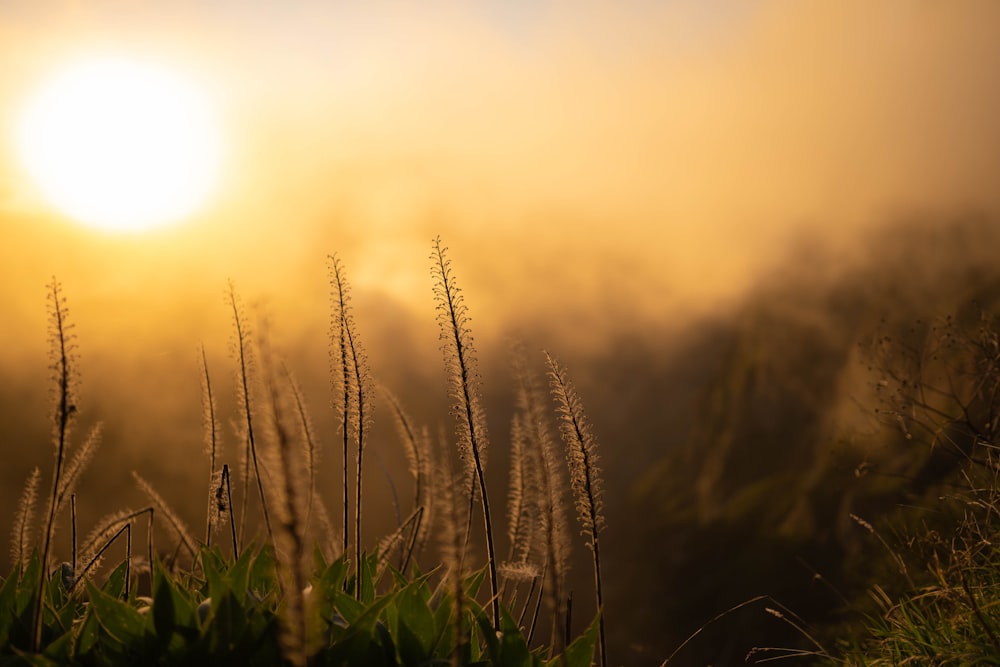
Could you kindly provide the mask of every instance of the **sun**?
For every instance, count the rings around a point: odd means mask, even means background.
[[[87,225],[110,230],[141,230],[186,218],[203,205],[217,184],[222,156],[220,131],[209,96],[189,79],[174,71],[136,60],[104,57],[78,61],[65,67],[48,80],[24,106],[15,132],[20,161],[46,201],[64,215]]]

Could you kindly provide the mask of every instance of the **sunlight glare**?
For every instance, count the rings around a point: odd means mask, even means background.
[[[109,57],[78,62],[62,70],[44,85],[23,110],[17,130],[18,151],[26,170],[46,201],[68,217],[94,227],[115,230],[139,230],[179,220],[192,214],[203,204],[217,182],[221,158],[221,136],[206,94],[175,72],[134,61]]]

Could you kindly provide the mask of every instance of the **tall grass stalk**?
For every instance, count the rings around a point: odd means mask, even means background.
[[[454,647],[450,657],[450,664],[455,667],[466,664],[465,656],[467,640],[463,628],[463,620],[465,613],[464,568],[464,523],[461,519],[464,508],[464,493],[458,491],[465,486],[461,482],[462,477],[456,475],[450,458],[446,453],[446,443],[442,434],[439,454],[436,458],[440,459],[441,484],[435,487],[435,491],[438,495],[437,505],[441,508],[441,526],[440,539],[442,560],[445,567],[444,584],[453,599],[451,621],[455,640]]]
[[[218,499],[212,497],[220,487],[215,484],[216,476],[216,464],[219,441],[219,430],[216,407],[208,366],[206,352],[203,344],[201,348],[200,361],[202,396],[202,416],[205,445],[209,458],[210,465],[209,469],[210,491],[208,501],[209,505],[206,520],[206,546],[211,546],[212,533],[217,523],[213,519],[219,514],[212,508],[218,504]]]
[[[78,573],[73,566],[74,574],[72,581],[68,587],[68,591],[72,592],[80,582],[85,579],[100,566],[104,554],[123,532],[126,536],[126,561],[125,582],[123,595],[127,600],[130,587],[132,560],[132,528],[134,520],[146,513],[150,514],[150,527],[152,520],[153,507],[149,506],[137,511],[126,510],[114,513],[104,518],[90,534],[84,544],[83,555],[84,567]],[[150,542],[148,554],[150,567],[153,561],[152,547]]]
[[[57,514],[64,505],[66,498],[71,495],[80,477],[92,459],[101,441],[103,428],[99,422],[91,430],[87,438],[77,450],[72,459],[65,464],[56,497],[56,510]]]
[[[348,355],[348,347],[345,321],[349,298],[348,286],[343,276],[340,261],[333,255],[329,260],[330,267],[331,301],[332,310],[330,336],[331,344],[334,348],[331,352],[331,373],[337,410],[341,421],[340,427],[342,436],[342,497],[343,519],[342,552],[346,554],[349,546],[349,507],[350,503],[349,484],[349,477],[351,374]]]
[[[75,574],[78,563],[77,523],[76,500],[76,494],[71,494],[70,498],[71,518],[71,566]]]
[[[250,335],[245,324],[241,307],[232,281],[228,287],[228,300],[232,310],[236,336],[233,342],[233,351],[239,366],[237,380],[237,393],[245,424],[246,448],[246,457],[249,461],[244,465],[243,486],[243,498],[240,524],[240,541],[244,541],[246,524],[247,501],[249,494],[249,466],[252,465],[268,536],[273,541],[272,527],[259,466],[253,424],[249,378],[252,361],[250,354]]]
[[[335,256],[329,256],[331,283],[335,290],[334,299],[335,315],[340,321],[338,345],[341,351],[341,359],[345,364],[342,370],[346,375],[344,386],[350,388],[349,392],[345,390],[345,412],[349,417],[346,421],[353,428],[355,438],[355,558],[359,583],[362,563],[362,546],[361,542],[363,513],[362,508],[363,457],[367,433],[371,423],[374,398],[365,354],[357,333],[353,316],[350,311],[350,289],[342,264]],[[360,598],[361,591],[359,584],[355,589],[356,596]]]
[[[33,652],[39,651],[42,630],[43,592],[49,568],[48,563],[58,507],[58,497],[61,486],[64,462],[71,428],[77,416],[76,397],[77,377],[75,365],[76,345],[71,323],[67,322],[68,312],[65,298],[61,292],[61,286],[54,277],[49,286],[49,321],[48,332],[52,377],[54,383],[53,438],[55,449],[55,463],[46,521],[43,530],[40,562],[41,566],[34,598],[31,647]]]
[[[529,531],[541,531],[543,579],[538,602],[545,600],[551,616],[551,647],[556,654],[564,649],[564,635],[560,630],[566,613],[564,592],[570,551],[570,539],[565,511],[565,482],[560,472],[560,464],[555,441],[550,430],[545,399],[540,379],[530,368],[523,345],[516,343],[512,346],[512,365],[516,386],[516,402],[525,436],[525,458],[535,475],[530,490],[534,497],[529,512],[537,517],[538,527],[529,527]],[[523,538],[535,542],[529,534]]]
[[[526,481],[530,472],[527,468],[526,439],[521,415],[515,414],[512,420],[511,431],[510,476],[508,499],[508,537],[509,543],[508,560],[514,563],[526,562],[531,541],[527,536],[528,519],[526,509],[528,502],[525,489]]]
[[[273,536],[280,583],[284,594],[284,611],[279,615],[282,631],[279,636],[285,658],[295,667],[305,667],[308,654],[304,590],[309,579],[304,569],[305,535],[304,519],[307,489],[304,479],[303,462],[298,456],[302,449],[294,447],[294,430],[289,424],[287,396],[279,390],[264,326],[260,326],[259,344],[263,384],[268,402],[269,427],[274,441],[272,454],[277,458],[276,465],[268,469],[272,471],[272,491],[275,502],[275,530]]]
[[[29,546],[31,535],[31,527],[40,479],[40,469],[36,466],[29,476],[19,501],[11,538],[11,559],[13,563],[25,565],[30,551]]]
[[[604,527],[602,485],[596,449],[597,442],[578,395],[568,378],[565,369],[546,352],[546,360],[549,371],[550,387],[560,419],[560,432],[567,447],[567,459],[570,470],[571,486],[575,495],[578,518],[593,555],[597,611],[599,615],[599,639],[601,666],[606,667],[607,663],[599,540],[599,535]]]
[[[304,452],[306,456],[306,467],[308,479],[307,486],[307,497],[305,515],[303,525],[308,527],[311,519],[315,492],[315,473],[318,460],[318,449],[313,427],[305,401],[298,383],[286,363],[282,362],[281,369],[289,390],[294,401],[295,411],[298,418],[300,431],[304,440]]]
[[[460,290],[455,283],[449,258],[439,236],[433,242],[431,258],[435,297],[446,365],[449,371],[449,394],[454,402],[452,408],[456,417],[460,451],[470,473],[474,474],[481,497],[488,553],[488,564],[491,588],[491,601],[494,629],[500,631],[500,619],[497,568],[489,502],[484,473],[485,459],[488,443],[485,414],[482,406],[473,340],[468,326],[469,320],[468,311]]]
[[[231,534],[233,554],[234,559],[239,559],[239,552],[235,518],[233,512],[233,507],[231,487],[231,476],[228,464],[224,464],[220,476],[220,482],[216,496],[216,508],[222,516],[228,513],[228,518],[231,530]],[[224,484],[225,490],[225,494],[223,497],[222,490]]]
[[[391,407],[404,448],[410,472],[414,480],[414,489],[413,508],[423,508],[413,528],[412,548],[417,548],[422,543],[427,523],[424,516],[429,510],[429,500],[430,496],[427,492],[427,479],[429,475],[429,439],[426,433],[418,434],[411,420],[395,395],[386,388],[382,387],[383,393]]]
[[[400,404],[396,396],[384,387],[380,387],[390,406],[403,444],[410,474],[414,479],[414,496],[413,507],[421,506],[423,477],[423,455],[411,420]]]

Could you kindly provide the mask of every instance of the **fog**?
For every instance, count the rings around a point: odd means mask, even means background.
[[[441,234],[470,307],[496,442],[505,442],[512,396],[506,349],[513,334],[567,362],[606,450],[611,524],[621,537],[634,533],[626,517],[643,471],[694,439],[691,413],[725,370],[725,347],[762,299],[772,299],[848,346],[886,313],[911,312],[956,262],[982,267],[1000,208],[1000,42],[994,38],[1000,10],[996,3],[821,2],[519,3],[348,4],[75,2],[37,3],[0,1],[0,452],[0,508],[12,508],[31,466],[50,474],[45,285],[58,276],[69,302],[82,371],[80,439],[89,425],[103,421],[106,441],[80,487],[82,523],[140,498],[128,477],[133,468],[148,477],[197,525],[202,471],[190,465],[201,450],[198,349],[204,343],[225,410],[232,408],[231,314],[223,298],[229,279],[252,312],[269,312],[275,343],[301,381],[322,438],[336,434],[327,373],[329,302],[327,255],[337,252],[352,283],[355,314],[376,375],[431,429],[448,420],[429,269],[430,240]],[[52,211],[28,182],[14,156],[13,124],[25,96],[60,62],[97,51],[151,59],[183,70],[210,90],[226,121],[227,164],[223,186],[203,212],[176,225],[141,234],[115,235],[88,230]],[[818,297],[863,276],[883,282],[854,325],[839,331]],[[387,412],[379,412],[375,449],[398,485],[407,484]],[[385,481],[375,467],[369,489],[385,526],[393,523]],[[941,312],[968,290],[957,286],[930,308]],[[838,370],[816,381],[842,382],[830,392],[853,393]],[[649,635],[615,640],[656,652]],[[332,486],[336,477],[331,450],[323,475]],[[619,566],[635,555],[622,549],[609,557]]]

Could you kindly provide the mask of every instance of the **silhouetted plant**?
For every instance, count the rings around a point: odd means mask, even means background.
[[[288,392],[279,390],[268,341],[262,324],[259,344],[262,376],[267,402],[267,413],[270,429],[274,442],[272,456],[277,461],[269,467],[276,522],[273,538],[277,572],[284,599],[283,613],[279,614],[282,630],[279,635],[284,657],[297,667],[305,667],[309,654],[304,591],[308,581],[304,560],[306,527],[305,522],[306,504],[311,494],[306,483],[305,461],[299,456],[303,449],[294,445],[295,433],[289,417],[291,407],[286,404]],[[303,448],[309,453],[310,449],[308,444]]]
[[[243,486],[243,498],[240,523],[240,542],[244,540],[245,534],[250,468],[252,466],[268,537],[273,539],[271,522],[261,476],[256,445],[251,401],[250,380],[252,362],[250,342],[251,338],[240,303],[235,291],[235,287],[231,281],[228,287],[228,302],[232,311],[235,333],[231,348],[238,365],[236,387],[240,407],[246,445],[244,455]]]
[[[126,655],[131,662],[152,663],[225,654],[235,660],[311,664],[368,664],[374,655],[393,664],[487,664],[538,667],[546,656],[570,667],[589,665],[598,636],[597,621],[571,645],[560,622],[561,583],[541,584],[561,578],[567,542],[556,536],[561,522],[552,441],[542,423],[540,392],[534,384],[515,419],[510,562],[504,564],[504,579],[516,585],[507,607],[501,608],[492,519],[484,473],[488,440],[468,315],[440,239],[434,240],[432,274],[462,469],[454,469],[452,454],[435,450],[426,428],[418,430],[395,397],[386,390],[414,480],[413,510],[370,556],[361,552],[363,457],[371,422],[373,385],[349,307],[349,290],[339,260],[330,258],[334,321],[331,330],[331,355],[344,437],[345,539],[348,527],[349,445],[355,440],[354,557],[335,553],[336,542],[316,487],[317,443],[301,392],[288,368],[275,362],[264,320],[257,327],[255,364],[243,311],[231,282],[226,296],[235,326],[232,349],[236,363],[237,432],[245,445],[240,531],[246,532],[253,473],[268,534],[262,545],[239,546],[228,463],[222,465],[217,408],[204,345],[199,356],[203,436],[210,472],[205,541],[200,545],[168,502],[138,472],[132,474],[151,506],[113,513],[100,520],[83,543],[78,567],[74,487],[101,440],[99,424],[75,452],[68,451],[69,429],[76,415],[74,347],[58,283],[50,288],[50,327],[56,399],[53,439],[56,444],[56,468],[43,537],[44,553],[28,556],[31,518],[40,472],[32,473],[14,520],[11,545],[17,574],[0,583],[0,651],[32,649],[54,663],[90,664]],[[63,563],[59,580],[48,581],[54,521],[67,495],[73,506],[73,563]],[[136,597],[133,581],[145,566],[133,567],[133,530],[144,515],[152,597]],[[466,561],[477,495],[482,504],[488,562],[477,570]],[[542,598],[552,595],[555,648],[529,651]],[[423,575],[414,560],[435,521],[441,530],[443,568]],[[153,550],[153,516],[159,512],[177,537],[172,556],[162,562]],[[110,547],[125,540],[125,558],[99,586],[95,578]],[[211,542],[228,518],[232,539],[231,562]],[[32,624],[21,641],[9,633],[11,611],[17,619],[29,614]],[[307,542],[312,517],[321,528],[311,559]],[[490,614],[479,602],[483,580],[490,577]],[[516,584],[532,582],[522,601]],[[526,633],[518,627],[530,615],[532,625]],[[531,546],[539,535],[545,535],[545,546]],[[399,570],[389,564],[399,553]],[[449,447],[442,431],[440,449]]]
[[[571,484],[576,499],[577,515],[593,555],[596,595],[600,629],[600,651],[602,667],[607,664],[599,540],[599,535],[604,526],[603,505],[603,486],[598,465],[597,442],[575,388],[569,381],[565,369],[546,352],[546,359],[549,370],[550,385],[560,419],[560,431],[567,448],[567,459],[569,464]]]
[[[489,502],[484,473],[485,459],[488,443],[485,415],[482,406],[473,340],[468,325],[468,311],[460,290],[456,285],[446,251],[439,237],[434,240],[431,258],[435,297],[446,365],[449,372],[449,397],[453,400],[452,408],[457,424],[456,430],[461,458],[465,462],[468,476],[477,481],[482,504],[487,545],[494,629],[500,631],[500,620],[497,569]]]
[[[201,345],[200,361],[202,396],[202,417],[205,445],[209,459],[209,487],[208,508],[206,520],[206,545],[211,546],[212,535],[218,524],[218,518],[223,514],[216,510],[220,503],[221,472],[216,470],[216,463],[219,446],[219,428],[215,398],[213,392],[204,345]]]
[[[329,259],[335,323],[331,326],[339,332],[336,339],[340,357],[341,368],[333,373],[335,382],[343,381],[344,402],[342,410],[344,434],[345,524],[345,551],[347,546],[347,444],[348,426],[355,432],[355,561],[360,572],[362,561],[361,530],[363,513],[361,505],[362,501],[363,455],[373,407],[373,393],[365,354],[357,333],[353,317],[350,311],[350,289],[340,261],[333,255]],[[360,596],[360,590],[356,590],[356,596]]]
[[[23,567],[29,555],[29,544],[31,540],[31,527],[40,479],[40,469],[35,467],[27,480],[19,502],[11,538],[11,556],[12,562]]]
[[[570,542],[564,506],[565,488],[555,442],[550,431],[545,399],[538,376],[530,369],[523,345],[515,343],[512,349],[512,363],[516,389],[516,402],[525,438],[526,458],[535,479],[528,488],[532,491],[528,516],[536,527],[521,530],[526,533],[524,539],[530,542],[531,532],[540,533],[542,538],[541,569],[544,581],[537,601],[546,600],[549,609],[552,634],[550,642],[553,651],[558,653],[565,644],[565,634],[561,632],[567,612],[565,590]]]
[[[77,417],[76,392],[78,381],[75,365],[77,348],[72,324],[68,322],[68,309],[59,283],[54,278],[49,286],[49,322],[48,333],[52,379],[54,383],[53,440],[55,447],[55,463],[46,521],[43,528],[40,567],[33,607],[32,638],[31,646],[33,651],[37,651],[41,642],[43,589],[47,579],[48,563],[62,484],[63,469],[72,426]]]

